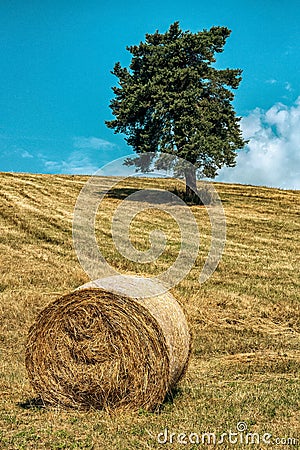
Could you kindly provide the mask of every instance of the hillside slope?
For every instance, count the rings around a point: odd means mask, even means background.
[[[171,292],[183,303],[194,334],[194,346],[189,369],[174,398],[167,400],[159,414],[140,413],[121,417],[111,417],[100,411],[81,412],[30,407],[30,401],[35,395],[28,382],[24,366],[24,345],[29,327],[40,310],[57,297],[74,289],[89,280],[77,261],[72,242],[72,217],[76,198],[88,177],[1,173],[0,181],[0,448],[11,449],[108,448],[112,449],[161,448],[156,436],[166,428],[175,433],[209,431],[221,434],[230,429],[234,432],[239,421],[247,422],[248,430],[262,434],[269,431],[274,437],[300,439],[299,419],[300,407],[300,302],[299,298],[300,272],[299,248],[300,232],[299,192],[240,185],[215,184],[224,206],[227,224],[227,238],[225,252],[216,272],[204,285],[199,285],[198,280],[210,242],[210,226],[205,207],[191,206],[201,232],[201,246],[198,258],[190,274]],[[179,247],[180,233],[175,222],[162,211],[156,214],[155,228],[162,228],[169,237],[167,249],[157,262],[141,267],[119,255],[114,248],[110,228],[113,213],[127,193],[142,188],[172,189],[176,184],[174,180],[130,179],[116,187],[113,194],[104,198],[97,216],[97,236],[107,259],[119,272],[152,275],[166,269],[176,258]],[[140,249],[148,248],[148,234],[154,227],[146,210],[137,217],[131,228],[132,242]],[[182,448],[182,444],[173,441],[172,448]]]

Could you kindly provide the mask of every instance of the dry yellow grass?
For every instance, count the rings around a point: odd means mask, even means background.
[[[249,431],[262,434],[268,432],[277,437],[300,439],[299,413],[300,409],[299,369],[300,365],[299,238],[299,192],[238,185],[215,184],[224,205],[227,222],[227,241],[223,258],[212,278],[201,287],[197,281],[209,246],[210,230],[206,209],[199,206],[191,207],[199,226],[202,240],[198,259],[190,274],[171,292],[183,303],[194,333],[194,346],[189,369],[173,398],[167,400],[158,414],[152,414],[142,410],[137,414],[111,416],[101,411],[84,412],[54,408],[45,409],[29,403],[35,397],[27,378],[24,363],[24,346],[28,330],[38,314],[49,302],[89,281],[78,262],[72,244],[72,215],[76,199],[88,177],[20,174],[0,174],[0,260],[1,268],[0,293],[0,449],[142,449],[163,448],[156,436],[166,428],[173,433],[214,432],[219,436],[229,430],[235,431],[237,422],[246,421]],[[176,182],[172,180],[132,179],[121,185],[105,199],[97,217],[97,235],[107,258],[120,272],[151,276],[168,267],[177,256],[179,231],[174,220],[162,212],[157,212],[155,227],[148,219],[146,211],[138,215],[131,228],[132,241],[141,250],[149,247],[147,236],[154,227],[164,229],[168,236],[167,250],[156,262],[140,267],[117,254],[112,244],[110,221],[115,209],[126,194],[141,188],[174,188]],[[164,447],[173,449],[202,447],[196,444],[188,446],[175,442]],[[261,445],[255,448],[288,448],[280,445]],[[233,448],[233,444],[226,443],[221,448]],[[249,445],[239,444],[238,448],[249,448]],[[300,448],[295,442],[292,448]]]

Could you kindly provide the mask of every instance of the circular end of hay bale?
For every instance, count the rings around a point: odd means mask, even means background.
[[[181,378],[186,368],[190,350],[190,335],[185,317],[179,305],[170,293],[146,298],[130,297],[130,283],[142,284],[142,277],[129,277],[127,287],[114,277],[109,277],[83,286],[74,292],[60,298],[41,311],[36,321],[30,329],[27,341],[25,363],[31,383],[36,391],[47,403],[79,408],[130,409],[143,408],[147,410],[153,410],[162,403],[167,393]]]

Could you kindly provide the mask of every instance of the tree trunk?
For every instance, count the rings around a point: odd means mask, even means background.
[[[187,200],[197,204],[199,203],[199,198],[197,194],[198,190],[197,191],[196,174],[196,170],[194,167],[190,167],[186,169],[185,170],[186,191],[186,196]]]

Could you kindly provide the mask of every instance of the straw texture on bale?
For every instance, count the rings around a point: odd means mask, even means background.
[[[186,369],[190,353],[191,339],[186,319],[180,305],[169,292],[161,294],[157,283],[139,277],[115,276],[88,283],[74,292],[60,298],[41,311],[36,321],[30,329],[27,341],[25,362],[30,381],[36,392],[47,403],[79,408],[128,409],[143,408],[147,410],[153,410],[162,403],[166,395],[182,377]]]

